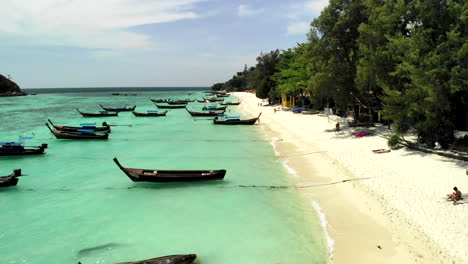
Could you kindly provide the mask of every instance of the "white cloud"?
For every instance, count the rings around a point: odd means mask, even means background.
[[[289,10],[288,14],[289,22],[287,29],[287,34],[290,35],[301,34],[305,34],[309,32],[310,27],[310,23],[315,17],[319,16],[322,10],[328,5],[329,1],[327,0],[310,0],[299,3],[296,3],[289,6]]]
[[[327,0],[310,0],[312,1],[307,1],[305,4],[305,9],[313,14],[318,14],[328,5],[329,1]]]
[[[37,0],[2,0],[2,14],[0,18],[0,32],[13,37],[25,38],[37,43],[49,45],[62,45],[89,48],[107,49],[146,48],[151,46],[152,39],[148,36],[140,33],[130,32],[130,27],[148,24],[169,22],[184,19],[194,19],[198,15],[192,11],[193,4],[203,0],[175,0],[171,1],[161,0]]]
[[[288,25],[287,32],[288,35],[303,34],[305,34],[309,32],[310,26],[309,22],[293,22]]]
[[[238,15],[241,17],[247,16],[251,16],[259,14],[263,12],[264,12],[264,10],[263,8],[257,9],[255,9],[248,5],[241,4],[238,8]]]

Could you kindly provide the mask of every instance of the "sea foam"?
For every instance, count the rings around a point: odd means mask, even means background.
[[[330,259],[333,260],[334,246],[335,243],[330,234],[328,230],[328,222],[325,215],[322,210],[319,204],[315,201],[313,201],[312,204],[313,207],[316,211],[319,217],[321,225],[324,231],[328,249]]]

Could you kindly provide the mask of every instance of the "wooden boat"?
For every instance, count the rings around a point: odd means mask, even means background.
[[[187,254],[185,255],[174,255],[166,256],[138,261],[131,262],[127,262],[117,263],[120,264],[189,264],[193,262],[196,259],[197,255],[195,254]]]
[[[133,107],[127,106],[110,107],[105,107],[100,104],[100,107],[107,111],[114,112],[131,111],[135,110],[136,106],[135,104]]]
[[[97,134],[91,130],[85,129],[76,132],[62,131],[54,129],[52,129],[46,122],[46,125],[54,136],[58,139],[108,139],[109,134],[105,132],[102,134]]]
[[[191,111],[186,108],[187,112],[192,116],[216,116],[220,114],[224,114],[224,111],[220,112],[213,111],[205,112],[197,112]]]
[[[119,112],[115,112],[101,111],[98,113],[87,113],[79,111],[79,109],[77,108],[75,109],[84,117],[101,117],[118,116],[118,115]]]
[[[225,120],[220,120],[218,116],[214,118],[213,122],[214,124],[225,125],[254,125],[260,117],[262,113],[260,113],[258,117],[249,119],[242,120],[238,117],[230,118],[231,117],[226,117]]]
[[[21,144],[23,143],[15,142],[0,142],[0,156],[14,156],[29,155],[33,155],[44,154],[44,150],[49,146],[46,144],[42,144],[41,146],[35,147],[26,147]]]
[[[184,100],[179,100],[175,101],[167,101],[166,103],[170,105],[177,105],[188,104],[188,102]]]
[[[226,170],[164,170],[146,169],[126,168],[121,165],[117,158],[112,159],[117,165],[132,181],[137,182],[143,181],[150,182],[184,182],[201,181],[222,180],[226,174]]]
[[[102,127],[97,126],[93,123],[82,123],[80,127],[69,126],[57,125],[53,124],[53,123],[49,118],[48,121],[55,129],[62,131],[75,132],[80,132],[77,130],[87,129],[92,130],[98,132],[105,132],[110,133],[111,129],[109,125],[105,122],[102,123]]]
[[[166,105],[156,104],[155,102],[156,107],[160,108],[161,109],[179,109],[184,108],[186,107],[185,103],[184,105]]]
[[[152,99],[150,98],[151,101],[155,103],[163,103],[167,102],[167,99]]]
[[[16,186],[18,182],[18,178],[16,177],[22,176],[21,173],[21,169],[17,169],[13,171],[13,173],[7,176],[1,176],[0,179],[0,187],[5,187]]]
[[[205,106],[201,109],[204,110],[216,111],[221,110],[226,110],[227,106],[217,106],[213,107],[207,106]]]
[[[222,102],[219,104],[224,105],[238,105],[242,102],[240,101],[236,102]]]
[[[204,102],[208,101],[213,102],[220,102],[224,101],[224,98],[203,98],[203,100],[206,100]]]
[[[154,116],[152,117],[157,116],[166,116],[166,115],[168,111],[159,112],[155,110],[148,110],[147,113],[141,113],[133,111],[132,112],[134,116]]]

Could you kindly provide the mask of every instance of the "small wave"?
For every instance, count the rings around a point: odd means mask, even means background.
[[[277,151],[277,148],[275,142],[277,141],[276,138],[272,138],[272,140],[270,142],[271,146],[272,145],[275,155],[275,156],[279,156],[280,153]]]
[[[288,166],[286,162],[281,162],[282,164],[287,170],[291,175],[293,175],[297,176],[298,174],[294,169],[289,166]]]
[[[328,249],[329,253],[329,256],[331,260],[333,259],[334,247],[334,243],[335,243],[330,234],[328,230],[328,222],[326,219],[326,217],[322,210],[320,206],[317,202],[313,201],[312,204],[313,208],[315,209],[319,217],[321,225],[324,231]]]

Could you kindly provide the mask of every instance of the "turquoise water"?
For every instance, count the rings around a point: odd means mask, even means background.
[[[326,247],[321,229],[314,212],[303,204],[294,189],[244,188],[239,185],[289,185],[284,167],[274,156],[272,147],[260,134],[257,126],[215,126],[206,118],[193,118],[183,109],[170,110],[166,117],[135,117],[129,112],[121,112],[118,117],[96,118],[83,118],[73,109],[78,106],[82,111],[93,112],[100,110],[98,105],[137,105],[137,111],[143,112],[155,108],[147,97],[201,98],[202,92],[194,92],[189,96],[186,91],[173,92],[148,92],[141,96],[112,96],[108,93],[40,94],[36,96],[0,98],[0,141],[14,141],[23,133],[36,135],[27,145],[50,144],[45,155],[25,157],[0,157],[0,175],[10,174],[14,168],[20,168],[29,176],[21,177],[17,187],[0,189],[0,263],[84,263],[111,263],[143,259],[172,254],[194,253],[198,255],[197,263],[231,264],[266,263],[325,263],[327,258]],[[227,169],[225,181],[179,184],[133,183],[113,164],[112,157],[117,157],[125,167],[156,169]],[[57,124],[76,125],[83,122],[108,122],[127,126],[114,127],[108,141],[79,141],[55,139],[43,124],[49,118]],[[195,102],[188,107],[198,109],[203,105]],[[235,105],[230,111],[235,114]],[[79,250],[100,247],[94,250]]]

